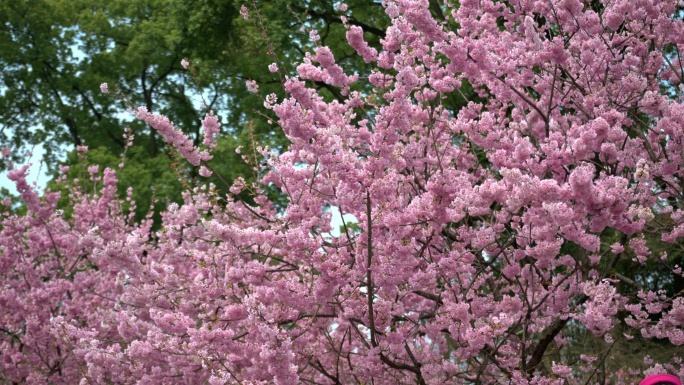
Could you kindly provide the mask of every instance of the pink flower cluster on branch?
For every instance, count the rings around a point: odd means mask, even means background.
[[[180,130],[175,128],[172,122],[165,116],[148,112],[147,108],[143,107],[139,107],[136,111],[136,118],[145,122],[157,131],[164,139],[168,143],[174,147],[180,154],[184,158],[189,161],[192,165],[197,166],[202,162],[212,158],[207,152],[200,152],[199,148],[195,147],[192,140]]]

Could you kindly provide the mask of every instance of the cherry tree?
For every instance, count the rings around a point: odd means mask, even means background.
[[[28,210],[26,215],[5,215],[2,227],[0,318],[2,376],[12,382],[42,383],[285,384],[632,384],[645,373],[663,369],[684,377],[676,347],[684,343],[684,299],[675,283],[683,278],[677,249],[684,230],[682,203],[684,105],[682,99],[684,28],[680,1],[616,0],[445,1],[437,10],[426,0],[384,0],[383,5],[391,22],[380,47],[369,47],[359,26],[348,26],[348,43],[375,69],[367,76],[345,73],[328,47],[318,45],[283,83],[288,96],[282,101],[266,95],[264,106],[291,142],[284,152],[260,148],[262,180],[251,185],[237,179],[226,196],[219,196],[210,185],[187,190],[182,205],[171,204],[163,215],[161,231],[153,231],[151,219],[135,224],[116,195],[115,172],[89,168],[91,182],[100,185],[101,191],[74,190],[72,217],[56,210],[56,195],[39,196],[25,181],[25,168],[11,172]],[[167,119],[141,108],[135,112],[206,177],[210,173],[219,120],[212,112],[202,121],[206,138],[199,148]],[[664,361],[653,361],[654,352],[640,352],[644,363],[630,367],[613,348],[652,341],[673,354]],[[444,102],[445,97],[471,86],[478,95],[458,109]],[[286,207],[278,207],[263,193],[266,186],[277,187],[287,199]],[[313,86],[322,83],[338,88],[343,98],[329,101]],[[342,215],[339,236],[330,225],[335,210]],[[367,81],[373,92],[360,92],[357,85]]]

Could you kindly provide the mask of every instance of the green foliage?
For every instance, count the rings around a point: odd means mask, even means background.
[[[210,179],[223,192],[239,175],[249,182],[256,178],[254,154],[256,145],[282,149],[287,141],[263,113],[263,99],[272,92],[283,98],[282,82],[284,77],[295,73],[296,64],[313,45],[309,37],[309,29],[319,30],[322,44],[330,46],[339,61],[363,76],[368,75],[365,64],[347,45],[340,12],[333,1],[259,1],[248,3],[250,18],[245,21],[238,12],[244,1],[194,0],[0,0],[0,64],[4,68],[0,75],[0,145],[12,147],[15,161],[21,160],[21,150],[37,143],[46,145],[45,163],[54,176],[59,161],[71,166],[69,179],[83,173],[88,163],[117,168],[124,150],[123,127],[131,127],[137,144],[127,156],[126,167],[119,176],[123,185],[132,186],[138,206],[137,218],[141,218],[155,198],[161,202],[180,201],[181,179],[166,167],[175,161],[159,136],[124,110],[144,105],[149,111],[166,115],[198,144],[201,140],[201,123],[205,110],[200,109],[200,101],[221,118],[223,132],[211,166],[223,180],[215,176]],[[349,1],[349,23],[364,27],[369,43],[377,46],[388,22],[380,2]],[[80,164],[72,148],[84,144],[90,147],[87,163]],[[189,181],[196,181],[197,171],[185,164],[178,164]],[[244,82],[249,79],[258,81],[260,94],[248,93]],[[241,145],[248,157],[249,165],[234,150]],[[266,66],[275,61],[282,70],[272,74]],[[107,82],[112,94],[101,94],[99,84]],[[182,68],[180,62],[185,57],[192,63],[188,71]],[[321,92],[331,98],[338,96],[329,89]]]

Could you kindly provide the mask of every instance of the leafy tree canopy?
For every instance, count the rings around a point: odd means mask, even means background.
[[[281,84],[285,76],[293,75],[295,66],[311,43],[308,31],[317,29],[323,43],[332,47],[340,61],[364,74],[364,64],[346,44],[341,16],[333,1],[269,1],[253,3],[250,7],[258,6],[261,14],[246,20],[239,14],[242,1],[188,0],[1,0],[0,5],[0,65],[4,68],[0,75],[0,99],[0,145],[12,148],[14,160],[21,160],[21,149],[44,143],[46,164],[53,173],[61,160],[73,167],[71,177],[77,177],[84,169],[76,163],[75,147],[84,144],[102,156],[97,159],[110,167],[116,167],[125,149],[123,128],[133,129],[137,150],[127,154],[126,167],[131,170],[121,175],[123,186],[133,186],[136,200],[147,203],[139,205],[139,217],[145,213],[153,199],[179,201],[182,177],[192,181],[197,175],[197,168],[182,168],[179,175],[168,174],[174,158],[156,132],[123,111],[140,106],[166,115],[198,144],[201,120],[207,110],[213,110],[222,120],[222,133],[219,148],[223,161],[212,166],[228,183],[238,176],[252,180],[254,173],[234,151],[240,145],[253,152],[257,145],[280,148],[286,143],[282,133],[273,129],[268,117],[254,112],[263,108],[263,96],[272,93],[283,96]],[[372,44],[377,44],[387,23],[382,6],[376,2],[356,1],[348,3],[354,14],[348,22],[366,28]],[[260,88],[258,96],[249,92],[245,86],[246,80],[256,80]],[[99,85],[106,82],[113,94],[101,94]],[[336,90],[321,82],[331,97],[340,97]],[[180,64],[184,57],[192,63],[188,72]],[[277,61],[279,73],[270,72],[267,66]]]

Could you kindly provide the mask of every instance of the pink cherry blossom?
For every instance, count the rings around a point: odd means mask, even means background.
[[[246,86],[249,91],[253,93],[258,93],[259,86],[258,85],[256,81],[252,80],[247,80],[246,82]]]
[[[249,11],[247,7],[243,4],[244,5],[241,5],[240,12],[241,16],[245,19],[243,20],[248,20],[249,18]]]
[[[284,83],[285,98],[265,97],[265,106],[290,143],[281,149],[236,149],[256,165],[259,181],[227,180],[222,195],[211,183],[186,189],[182,203],[170,203],[157,219],[150,216],[137,223],[131,213],[133,191],[121,200],[115,170],[89,165],[85,181],[59,179],[66,195],[37,191],[27,179],[28,166],[16,167],[6,175],[15,183],[25,209],[0,212],[0,378],[11,383],[374,384],[635,384],[647,373],[669,371],[681,377],[684,369],[676,348],[684,343],[684,296],[672,283],[682,279],[675,246],[683,238],[684,112],[680,55],[684,25],[674,0],[619,0],[601,3],[576,0],[535,0],[503,4],[487,0],[441,4],[441,18],[428,0],[384,0],[388,27],[378,46],[370,46],[359,27],[348,27],[348,44],[373,68],[363,76],[350,73],[320,41]],[[213,151],[220,133],[220,119],[210,110],[202,121],[203,141],[193,140],[167,118],[141,107],[135,113],[206,178],[216,162],[226,161]],[[637,351],[652,342],[672,356]],[[341,93],[333,100],[319,92],[321,82]],[[69,211],[56,210],[59,199],[67,200]],[[258,92],[256,81],[247,82],[248,90]]]

